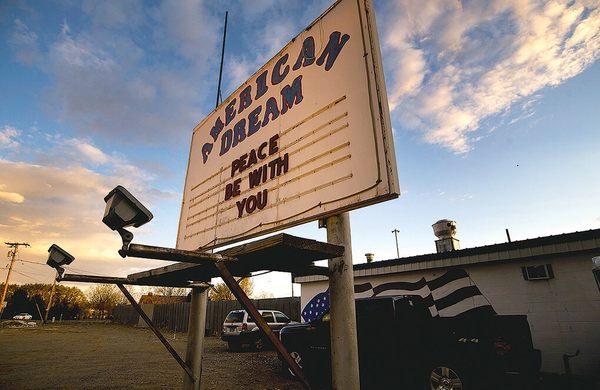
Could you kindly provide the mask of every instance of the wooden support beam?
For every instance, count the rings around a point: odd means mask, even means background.
[[[255,323],[262,332],[274,346],[279,354],[289,366],[296,377],[301,381],[305,388],[310,389],[310,385],[302,370],[291,356],[283,344],[273,332],[256,308],[229,271],[226,265],[222,262],[216,262],[215,266],[218,270],[223,280],[240,303],[255,321]]]
[[[88,275],[74,274],[65,274],[56,278],[57,281],[89,283],[112,284],[140,285],[147,286],[156,286],[179,287],[190,287],[190,283],[184,282],[172,282],[174,283],[158,281],[147,282],[130,280],[126,278]]]
[[[191,369],[179,355],[177,352],[170,344],[142,309],[129,292],[121,283],[117,283],[118,288],[119,288],[131,304],[146,323],[169,352],[177,362],[184,370],[194,383],[196,380]]]
[[[129,257],[135,257],[160,260],[175,261],[198,264],[208,264],[221,261],[235,261],[236,259],[222,254],[205,252],[203,251],[192,251],[170,248],[153,246],[136,244],[130,244],[127,250],[124,251],[124,254]]]

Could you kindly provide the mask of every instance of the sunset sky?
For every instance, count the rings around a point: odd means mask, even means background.
[[[55,242],[77,257],[71,272],[120,276],[165,264],[158,261],[119,258],[120,238],[101,223],[105,194],[118,183],[126,186],[154,212],[154,220],[136,232],[136,242],[174,247],[192,128],[214,108],[224,12],[230,10],[224,71],[224,98],[329,6],[332,1],[111,1],[1,1],[0,7],[0,241],[28,242],[33,246],[21,250],[20,259],[44,263],[48,246]],[[431,223],[443,218],[456,219],[462,248],[506,241],[504,229],[509,228],[513,240],[600,227],[600,26],[600,9],[597,1],[437,1],[375,1],[402,194],[399,199],[351,212],[354,262],[365,262],[365,252],[374,252],[377,260],[396,257],[393,229],[399,229],[400,256],[435,252]],[[51,282],[54,273],[47,267],[19,261],[11,282]],[[285,297],[290,293],[289,274],[269,274],[255,279],[256,291]],[[323,240],[326,234],[314,222],[289,230],[292,234]],[[4,281],[8,262],[2,254],[0,279]]]

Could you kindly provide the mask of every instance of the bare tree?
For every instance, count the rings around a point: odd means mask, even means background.
[[[153,289],[153,293],[158,295],[167,296],[185,296],[189,293],[187,288],[179,287],[172,287],[160,286],[158,287],[154,287]]]
[[[126,301],[122,294],[115,286],[107,284],[100,284],[89,289],[87,294],[89,303],[91,308],[98,311],[103,316],[112,314],[113,309],[119,304],[126,303]]]
[[[212,301],[222,300],[234,300],[235,297],[228,287],[223,283],[218,283],[210,290],[209,297]],[[238,282],[240,286],[248,296],[252,295],[254,287],[252,280],[249,278],[245,278]]]
[[[266,291],[261,291],[252,298],[260,299],[273,298],[274,298],[274,294],[272,292]]]

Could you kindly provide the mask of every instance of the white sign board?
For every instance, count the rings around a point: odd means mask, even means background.
[[[342,0],[337,2],[287,45],[198,125],[193,132],[178,233],[177,248],[189,250],[219,246],[397,197],[399,192],[392,132],[373,8],[367,0]]]

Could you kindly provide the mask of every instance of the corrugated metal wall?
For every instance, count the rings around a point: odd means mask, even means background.
[[[153,312],[153,322],[160,328],[172,331],[183,332],[187,332],[189,317],[189,311],[190,303],[178,303],[174,304],[169,304],[155,305]],[[241,306],[237,300],[232,301],[208,301],[207,312],[206,328],[212,333],[218,334],[226,316],[231,310],[241,309]],[[287,298],[279,298],[257,299],[252,300],[255,305],[258,309],[269,309],[281,311],[290,317],[293,321],[300,321],[300,297],[289,297]],[[113,321],[123,324],[131,325],[135,325],[139,317],[131,305],[120,305],[115,310],[113,314]]]

